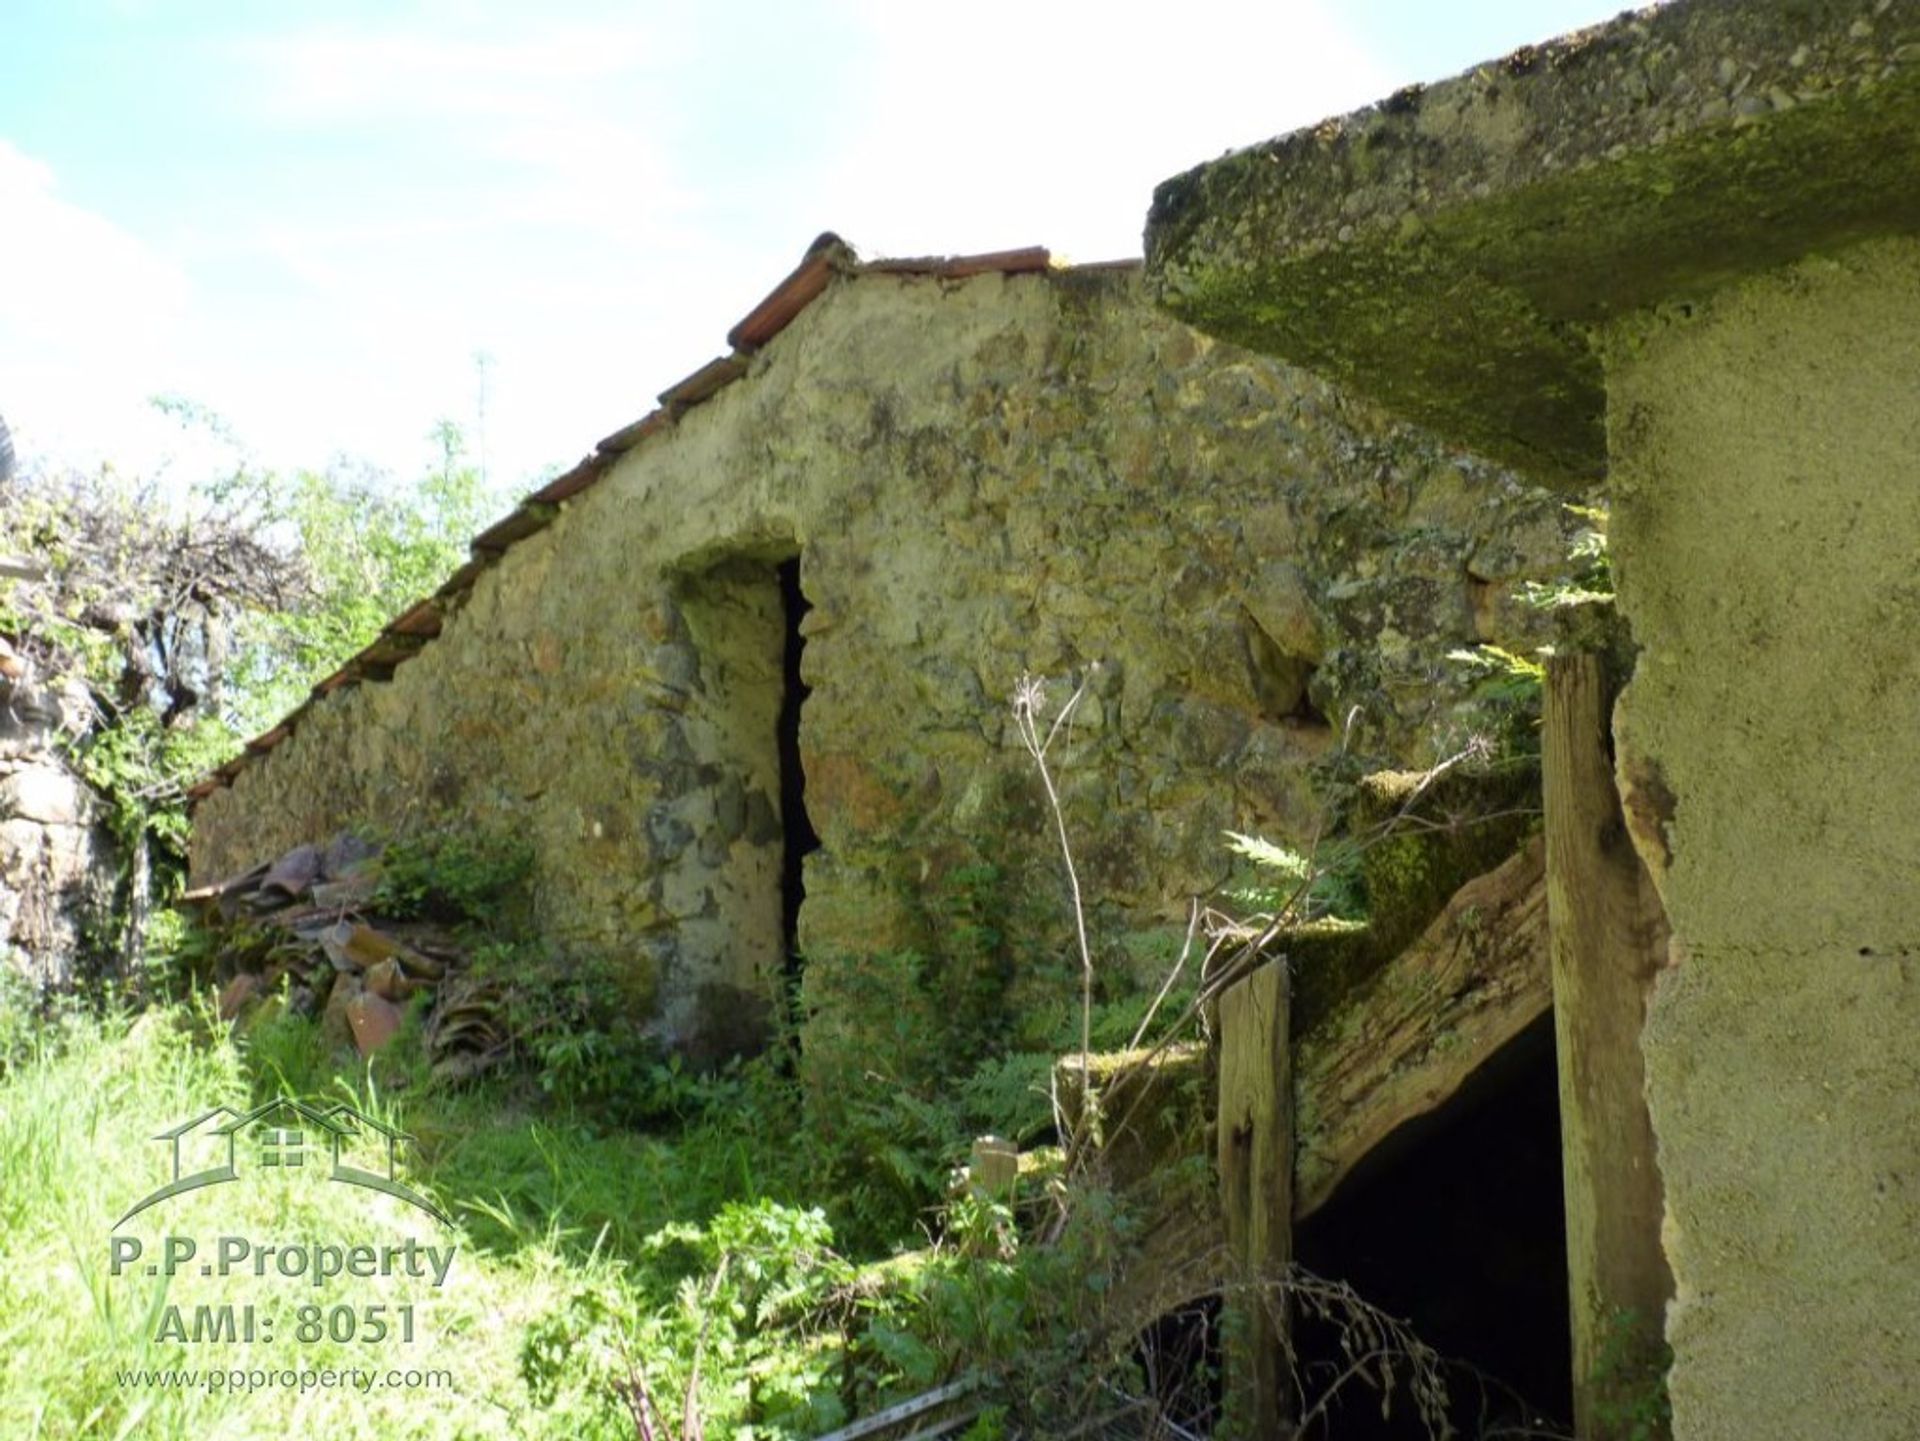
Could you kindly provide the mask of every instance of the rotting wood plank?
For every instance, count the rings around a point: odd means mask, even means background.
[[[1228,1248],[1243,1285],[1236,1303],[1241,1322],[1230,1338],[1226,1382],[1228,1414],[1238,1421],[1238,1434],[1265,1437],[1289,1435],[1284,1312],[1278,1282],[1292,1258],[1293,1164],[1288,976],[1284,963],[1274,962],[1261,967],[1226,990],[1219,999],[1220,1077],[1216,1140],[1220,1190]]]
[[[1546,857],[1571,1310],[1576,1434],[1585,1441],[1614,1436],[1603,1418],[1610,1391],[1638,1392],[1657,1383],[1664,1312],[1674,1284],[1660,1241],[1663,1197],[1652,1125],[1645,1098],[1641,1038],[1647,997],[1666,952],[1669,928],[1658,896],[1625,827],[1609,742],[1612,687],[1601,656],[1571,651],[1551,657],[1547,667],[1543,722]]]
[[[1416,941],[1356,991],[1326,1022],[1298,1040],[1294,1057],[1296,1220],[1319,1208],[1356,1164],[1399,1126],[1442,1105],[1477,1068],[1550,1008],[1552,995],[1547,943],[1543,842],[1537,836],[1498,868],[1464,885]]]

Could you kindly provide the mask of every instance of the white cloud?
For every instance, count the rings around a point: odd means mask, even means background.
[[[850,0],[877,45],[863,132],[840,158],[824,191],[837,223],[863,248],[891,251],[961,250],[1040,243],[1085,261],[1137,254],[1153,184],[1236,145],[1248,144],[1365,103],[1387,90],[1390,78],[1320,5],[1291,0],[1252,6],[1230,0],[1187,0],[1172,11],[1079,0],[980,0],[963,9]]]
[[[482,22],[440,10],[219,43],[235,123],[250,135],[235,157],[299,155],[301,168],[264,185],[222,184],[214,205],[146,220],[177,246],[177,259],[60,198],[46,169],[0,146],[0,406],[29,440],[141,462],[147,393],[178,390],[224,414],[272,465],[312,464],[341,449],[406,473],[425,457],[424,433],[438,415],[473,423],[476,350],[492,354],[488,439],[497,475],[517,482],[644,412],[656,391],[718,352],[726,328],[784,273],[817,230],[832,227],[870,253],[914,254],[1040,243],[1083,261],[1136,253],[1153,183],[1219,152],[1366,102],[1391,82],[1322,8],[1301,0],[1190,0],[1171,17],[1080,0],[980,0],[964,11],[879,0],[824,0],[803,19],[744,3],[723,15],[653,6],[582,24],[503,5]]]
[[[192,296],[186,276],[173,262],[104,217],[62,198],[51,170],[4,140],[0,143],[0,317],[0,406],[26,455],[51,454],[85,464],[131,448],[150,455],[169,430],[146,405],[147,397],[177,378],[176,349]]]
[[[452,35],[403,26],[372,28],[330,27],[238,42],[231,47],[234,57],[257,72],[262,111],[275,116],[314,122],[378,123],[400,118],[470,118],[480,116],[538,116],[565,88],[669,64],[674,50],[663,29],[633,24],[563,25],[548,22],[490,36]]]

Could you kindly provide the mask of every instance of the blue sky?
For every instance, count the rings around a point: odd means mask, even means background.
[[[829,227],[869,254],[924,254],[1042,244],[1080,261],[1135,254],[1152,184],[1194,163],[1614,13],[1594,0],[1261,0],[1186,0],[1177,6],[982,0],[963,6],[860,0],[736,0],[724,5],[503,0],[8,0],[0,9],[0,406],[30,456],[140,471],[195,462],[146,399],[179,393],[221,414],[265,464],[317,465],[340,453],[410,476],[428,459],[427,430],[444,416],[483,436],[495,484],[515,492],[647,409],[654,394],[722,349],[724,332]]]

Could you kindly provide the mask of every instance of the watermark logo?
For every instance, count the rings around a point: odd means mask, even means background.
[[[397,1179],[398,1149],[413,1138],[344,1102],[319,1107],[285,1095],[243,1113],[226,1106],[216,1107],[153,1138],[170,1147],[172,1178],[143,1197],[114,1223],[115,1230],[152,1205],[197,1189],[235,1181],[252,1169],[281,1169],[329,1166],[329,1181],[362,1187],[394,1196],[446,1224],[449,1219],[433,1202]],[[354,1163],[372,1160],[367,1151],[384,1152],[383,1171]]]

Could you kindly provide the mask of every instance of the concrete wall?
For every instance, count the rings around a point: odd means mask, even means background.
[[[1617,326],[1605,344],[1620,600],[1644,651],[1617,716],[1629,813],[1663,891],[1676,939],[1646,1026],[1648,1084],[1666,1190],[1665,1241],[1678,1285],[1667,1328],[1676,1353],[1671,1389],[1679,1441],[1790,1437],[1920,1437],[1920,645],[1920,242],[1900,239],[1815,259]]]
[[[801,739],[809,812],[824,844],[808,861],[799,939],[809,954],[880,950],[920,940],[922,896],[951,868],[986,858],[1064,927],[1058,868],[1033,777],[1009,727],[1008,697],[1023,671],[1054,677],[1056,698],[1095,659],[1103,663],[1081,719],[1058,757],[1102,944],[1183,925],[1187,894],[1212,891],[1225,875],[1224,829],[1303,837],[1318,815],[1309,770],[1328,763],[1352,707],[1354,753],[1418,764],[1462,739],[1464,672],[1444,652],[1481,637],[1524,646],[1534,621],[1503,596],[1509,582],[1562,569],[1568,528],[1558,500],[1347,401],[1300,371],[1211,342],[1148,306],[1132,273],[1098,270],[952,281],[873,275],[841,279],[753,361],[753,372],[654,437],[484,575],[441,635],[384,684],[363,684],[318,703],[290,738],[197,808],[194,869],[205,880],[346,824],[456,817],[515,827],[536,843],[542,921],[563,944],[626,959],[634,997],[679,1041],[724,1046],[777,965],[778,792],[773,765],[775,563],[797,553],[809,601]]]

